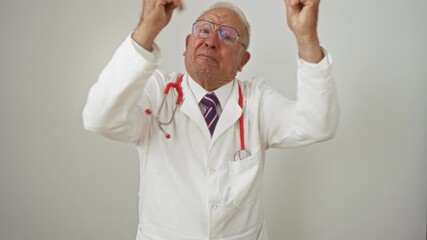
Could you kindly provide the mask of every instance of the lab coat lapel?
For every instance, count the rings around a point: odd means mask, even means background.
[[[239,96],[238,89],[238,82],[239,81],[235,80],[235,84],[233,86],[232,93],[228,100],[223,108],[222,112],[212,137],[212,144],[232,125],[236,123],[237,119],[238,120],[242,113],[242,108],[239,106],[238,101]]]
[[[194,95],[189,87],[188,80],[188,74],[186,74],[183,79],[183,81],[181,85],[183,91],[184,99],[180,108],[180,112],[181,111],[185,114],[193,121],[197,124],[203,133],[206,137],[211,138],[209,130],[204,119],[197,101],[194,96]]]

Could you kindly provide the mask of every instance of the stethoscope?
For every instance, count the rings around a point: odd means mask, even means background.
[[[163,98],[157,112],[157,114],[153,114],[152,109],[148,108],[144,111],[148,115],[152,115],[158,124],[159,128],[164,134],[167,139],[171,139],[171,135],[164,130],[163,126],[171,124],[174,119],[176,111],[179,105],[181,105],[183,100],[183,93],[181,85],[183,78],[182,74],[175,82],[171,82],[167,84],[163,93]],[[177,98],[175,107],[171,116],[167,121],[161,121],[159,117],[161,111],[162,111],[167,95],[172,88],[174,88],[177,93]],[[244,123],[243,110],[239,120],[239,133],[241,150],[235,153],[235,161],[244,159],[252,155],[251,153],[245,149],[244,127]],[[238,88],[239,96],[238,102],[239,106],[243,109],[243,95],[240,84],[238,84]]]

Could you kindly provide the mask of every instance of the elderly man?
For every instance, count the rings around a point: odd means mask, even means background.
[[[250,27],[242,11],[231,3],[217,3],[200,15],[193,24],[192,32],[185,38],[186,48],[184,54],[186,73],[164,74],[158,71],[159,49],[154,42],[155,38],[169,22],[175,9],[183,7],[180,0],[145,0],[141,20],[137,28],[120,46],[91,89],[83,114],[85,128],[114,140],[133,143],[138,150],[140,161],[140,185],[139,220],[137,240],[160,239],[200,240],[204,239],[245,240],[267,239],[266,225],[263,216],[261,199],[262,187],[261,183],[265,161],[265,151],[269,148],[296,147],[330,139],[334,134],[337,125],[338,111],[334,84],[331,74],[331,58],[320,46],[316,29],[319,0],[286,0],[287,21],[290,28],[295,34],[299,51],[297,100],[292,101],[282,96],[260,80],[242,81],[236,79],[237,72],[242,70],[251,57],[247,49],[250,41]],[[168,95],[164,96],[164,90],[173,83]]]

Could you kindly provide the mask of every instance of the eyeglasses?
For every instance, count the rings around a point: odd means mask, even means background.
[[[206,38],[217,29],[218,29],[218,35],[220,40],[225,43],[230,45],[235,44],[239,39],[239,41],[246,49],[246,45],[242,42],[242,39],[238,33],[237,30],[231,27],[217,24],[206,20],[197,20],[193,25],[193,32],[192,30],[193,35],[199,38]]]

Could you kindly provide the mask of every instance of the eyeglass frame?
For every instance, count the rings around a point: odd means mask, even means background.
[[[204,39],[206,38],[212,33],[216,30],[218,30],[218,36],[222,43],[223,40],[221,40],[220,30],[223,26],[224,27],[230,28],[236,31],[237,35],[237,37],[236,42],[232,43],[234,44],[237,42],[239,42],[246,50],[247,48],[247,47],[245,43],[243,43],[243,39],[240,35],[237,29],[233,27],[225,25],[218,24],[204,19],[199,19],[195,21],[192,26],[192,33],[195,37]],[[214,27],[210,33],[205,37],[202,37],[197,34],[194,32],[194,28],[197,22],[198,22],[201,21],[207,22],[213,25],[214,25]]]

